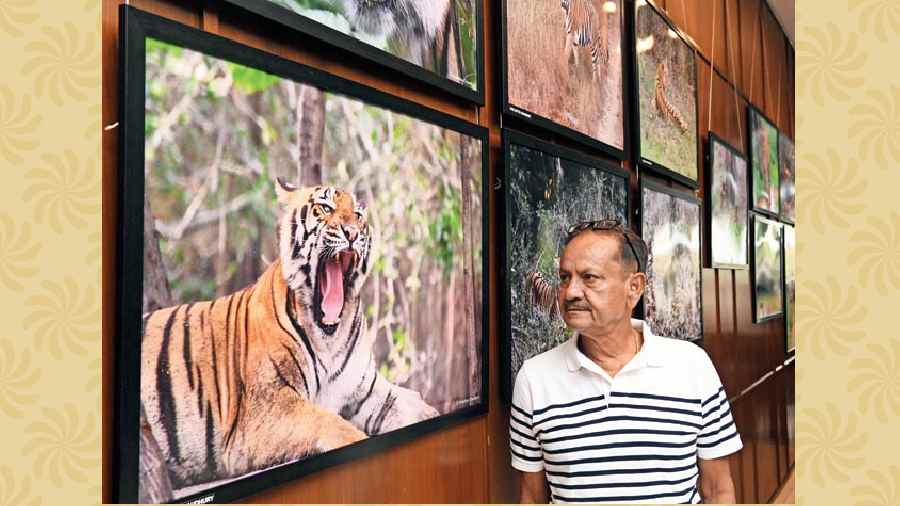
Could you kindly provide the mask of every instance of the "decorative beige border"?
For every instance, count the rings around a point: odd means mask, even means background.
[[[900,185],[900,74],[895,67],[900,39],[900,3],[894,0],[797,1],[798,192],[798,445],[797,478],[798,504],[900,505],[900,472],[894,440],[900,407],[900,337],[887,317],[896,313],[900,284],[900,216],[895,189]],[[100,487],[100,155],[100,8],[98,0],[5,0],[0,3],[0,40],[4,71],[0,86],[0,163],[5,177],[0,187],[0,429],[3,442],[0,458],[0,504],[48,505],[98,502]]]
[[[896,61],[900,38],[900,4],[895,0],[855,0],[833,1],[799,0],[797,7],[797,122],[798,256],[797,287],[798,333],[797,456],[797,503],[810,504],[900,505],[900,469],[895,445],[888,443],[896,435],[896,416],[900,414],[900,336],[891,323],[900,293],[900,219],[896,190],[900,181],[900,72],[887,61]]]
[[[98,502],[100,494],[100,231],[101,227],[100,152],[100,0],[35,1],[5,0],[0,3],[0,52],[4,64],[0,86],[0,165],[4,179],[0,187],[0,339],[0,431],[3,450],[0,454],[0,504],[48,505]]]

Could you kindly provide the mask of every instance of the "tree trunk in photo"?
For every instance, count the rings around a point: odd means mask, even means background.
[[[465,348],[467,369],[466,374],[467,398],[473,397],[481,390],[480,379],[478,374],[480,357],[475,322],[475,298],[474,277],[476,272],[474,262],[473,239],[473,233],[476,229],[480,230],[480,224],[473,223],[472,202],[472,179],[469,171],[473,164],[473,155],[475,151],[471,145],[473,140],[466,136],[460,135],[460,142],[461,153],[460,158],[461,220],[463,231],[463,253],[462,257],[464,302],[463,307],[465,322]]]
[[[142,403],[140,412],[139,447],[139,473],[138,477],[139,491],[138,502],[144,504],[156,504],[170,502],[173,498],[173,494],[170,480],[165,460],[146,419]]]
[[[144,214],[144,246],[143,275],[143,305],[142,310],[144,314],[162,308],[173,306],[166,272],[159,245],[159,236],[155,229],[154,220],[148,199],[145,195]]]
[[[325,96],[323,92],[315,87],[304,85],[299,85],[297,115],[298,113],[298,133],[299,153],[296,182],[301,187],[320,185],[323,181],[322,166],[325,119]]]

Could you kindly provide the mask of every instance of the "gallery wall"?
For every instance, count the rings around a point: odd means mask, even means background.
[[[508,462],[508,409],[500,396],[499,327],[495,317],[490,319],[490,413],[361,460],[326,470],[248,498],[247,502],[407,502],[511,502],[517,499],[517,479]],[[753,324],[750,271],[703,269],[703,346],[710,354],[726,388],[745,449],[730,458],[739,502],[765,502],[775,494],[793,466],[793,433],[794,365],[784,353],[783,319]],[[746,106],[751,103],[772,120],[775,126],[794,140],[794,51],[764,0],[663,0],[656,2],[698,46],[699,137],[703,145],[710,130],[747,154]],[[382,91],[407,98],[490,129],[491,181],[500,172],[501,121],[498,102],[498,0],[483,0],[485,19],[485,105],[479,108],[412,80],[397,77],[378,66],[347,55],[313,39],[257,20],[215,0],[131,0],[130,5],[368,85]],[[110,129],[103,136],[103,353],[103,500],[112,501],[112,484],[114,363],[115,281],[117,135]],[[103,50],[103,123],[108,126],[117,122],[118,6],[124,0],[104,0],[102,26]],[[496,249],[488,247],[490,270],[490,307],[496,307],[499,294]],[[581,148],[563,139],[532,129],[527,132],[569,147]],[[490,244],[498,244],[500,220],[491,220]],[[498,192],[489,195],[488,212],[498,216]],[[632,195],[637,195],[638,176],[631,170]],[[704,146],[697,145],[701,161]],[[705,166],[701,168],[701,190]]]

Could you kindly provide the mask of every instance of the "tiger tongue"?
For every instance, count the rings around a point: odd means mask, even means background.
[[[332,258],[327,260],[325,266],[324,281],[322,289],[322,308],[324,315],[323,322],[327,325],[332,325],[338,323],[343,306],[344,294],[343,272],[339,258]]]

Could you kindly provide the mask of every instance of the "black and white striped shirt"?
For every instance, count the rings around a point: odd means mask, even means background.
[[[730,454],[742,448],[725,393],[715,368],[705,351],[692,343],[655,336],[641,320],[632,320],[633,327],[644,335],[644,343],[638,354],[613,377],[577,349],[577,336],[549,351],[525,361],[517,376],[511,413],[510,431],[512,467],[527,472],[545,471],[553,502],[676,503],[700,503],[697,458],[712,459]]]

